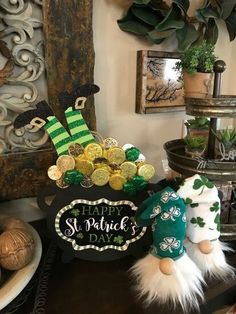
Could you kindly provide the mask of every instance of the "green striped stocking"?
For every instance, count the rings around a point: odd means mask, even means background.
[[[72,142],[73,142],[72,138],[61,123],[59,122],[55,116],[49,116],[47,119],[48,121],[44,126],[54,145],[58,155],[68,154],[68,149]]]
[[[67,122],[72,139],[72,142],[78,143],[82,145],[82,146],[86,146],[88,143],[95,142],[95,140],[84,119],[80,111],[81,110],[75,110],[74,111],[72,107],[69,107],[65,112]]]

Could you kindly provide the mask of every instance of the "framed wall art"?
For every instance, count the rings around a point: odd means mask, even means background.
[[[184,111],[183,83],[179,80],[181,73],[175,70],[175,65],[179,60],[179,53],[162,52],[146,50],[146,51],[137,51],[137,73],[136,96],[136,113],[143,113],[143,114],[174,111]]]
[[[17,0],[13,1],[0,1],[0,9],[3,13],[1,17],[0,30],[0,133],[0,167],[2,171],[0,181],[0,201],[15,199],[23,197],[35,196],[43,185],[50,182],[46,171],[55,161],[56,155],[48,141],[47,135],[41,130],[27,126],[16,130],[13,126],[13,122],[18,114],[34,107],[40,100],[47,99],[55,114],[59,117],[60,121],[64,122],[63,108],[59,105],[58,98],[59,92],[66,90],[69,92],[77,86],[93,81],[94,57],[94,51],[92,29],[92,22],[93,2],[89,0],[72,1],[66,0],[57,1],[56,6],[54,0]],[[96,130],[95,110],[92,96],[86,103],[86,108],[83,109],[83,115],[91,130]]]

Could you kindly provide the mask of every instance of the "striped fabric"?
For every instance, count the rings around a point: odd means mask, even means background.
[[[54,145],[58,155],[68,154],[68,149],[72,142],[72,138],[61,123],[59,122],[55,116],[49,116],[47,119],[48,121],[44,126]]]
[[[72,138],[72,142],[78,143],[82,145],[82,146],[86,146],[87,144],[95,141],[95,140],[85,121],[80,111],[79,110],[75,110],[74,111],[72,107],[69,107],[65,112],[67,122],[70,132]]]

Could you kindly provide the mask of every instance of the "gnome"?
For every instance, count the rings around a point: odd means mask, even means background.
[[[161,304],[171,303],[175,306],[180,304],[185,312],[193,308],[198,308],[198,297],[203,298],[201,283],[204,283],[201,272],[188,256],[183,245],[185,236],[186,226],[185,205],[182,199],[170,187],[166,187],[165,189],[151,196],[143,202],[139,208],[135,217],[135,221],[138,226],[145,226],[152,225],[153,243],[152,247],[148,255],[137,262],[131,269],[131,271],[137,281],[137,288],[140,297],[145,297],[147,305],[155,301]]]
[[[228,276],[234,276],[234,268],[227,264],[223,251],[224,250],[230,250],[230,248],[225,244],[219,241],[220,231],[220,200],[218,196],[218,191],[214,184],[205,177],[197,174],[186,179],[180,187],[177,192],[184,200],[186,205],[186,209],[187,227],[185,244],[188,255],[192,259],[202,272],[205,275],[224,279]]]

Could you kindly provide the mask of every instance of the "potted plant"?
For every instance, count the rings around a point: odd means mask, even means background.
[[[206,137],[207,140],[208,138],[209,132],[209,128],[210,122],[208,118],[204,117],[195,117],[194,119],[190,119],[185,122],[185,126],[187,127],[187,134],[193,136],[202,136]]]
[[[187,155],[193,158],[203,156],[206,148],[206,138],[201,136],[193,136],[187,135],[184,139],[185,147],[185,151]]]
[[[180,58],[180,62],[177,62],[176,67],[178,71],[182,69],[184,88],[185,97],[202,98],[208,97],[211,93],[211,89],[213,76],[214,64],[216,60],[216,57],[214,53],[214,45],[205,41],[201,43],[193,46],[184,51]]]
[[[226,128],[226,129],[219,130],[215,135],[219,143],[217,157],[222,159],[223,160],[234,160],[235,158],[233,150],[235,148],[236,142],[236,130],[235,128],[233,129]],[[231,150],[231,154],[230,152]]]

